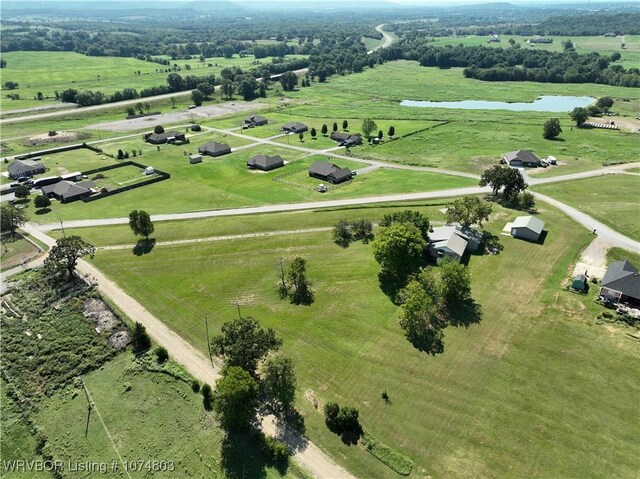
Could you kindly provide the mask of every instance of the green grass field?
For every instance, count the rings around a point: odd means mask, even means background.
[[[533,187],[534,191],[549,195],[578,209],[606,224],[615,230],[631,238],[640,241],[640,176],[620,174],[622,175],[611,175],[568,182],[564,182]]]
[[[19,84],[19,88],[9,91],[3,89],[0,99],[1,110],[12,110],[56,103],[54,92],[61,92],[69,88],[74,88],[80,91],[85,90],[101,91],[106,94],[127,88],[135,88],[139,91],[148,87],[166,85],[167,66],[126,57],[93,57],[71,52],[44,52],[26,51],[3,53],[3,57],[7,62],[7,66],[2,73],[3,82],[12,81]],[[170,65],[177,64],[182,68],[180,75],[204,76],[211,74],[219,75],[222,69],[232,66],[248,69],[271,63],[272,57],[256,60],[251,54],[239,59],[237,55],[230,59],[222,58],[211,58],[202,63],[197,59],[172,61]],[[16,93],[20,95],[20,100],[10,100],[5,97],[9,93]],[[34,99],[39,90],[47,99],[40,101]],[[286,58],[304,58],[304,56],[293,55]],[[185,65],[191,65],[191,70],[186,69]]]
[[[14,239],[10,238],[6,235],[3,235],[0,257],[0,270],[5,271],[20,264],[25,260],[32,258],[38,253],[38,250],[29,242],[21,236]]]
[[[541,209],[540,216],[547,222],[548,234],[544,246],[500,236],[504,251],[498,256],[471,257],[470,267],[474,296],[484,309],[484,321],[467,329],[447,329],[444,354],[435,358],[416,352],[404,338],[397,324],[398,310],[379,289],[376,275],[379,269],[368,245],[355,244],[343,250],[331,242],[330,232],[156,248],[148,255],[137,257],[129,251],[100,251],[94,262],[152,312],[201,350],[204,346],[201,318],[208,314],[213,335],[223,322],[235,318],[237,301],[243,315],[256,317],[262,324],[274,327],[284,340],[284,349],[296,362],[298,378],[298,407],[303,411],[309,436],[359,477],[397,477],[389,469],[359,447],[347,447],[325,428],[322,416],[301,397],[308,388],[323,402],[335,400],[358,407],[363,426],[380,440],[415,461],[413,477],[453,477],[630,477],[636,469],[637,430],[638,422],[632,398],[640,393],[635,377],[638,351],[621,329],[606,329],[593,321],[600,308],[588,298],[566,292],[561,287],[567,268],[590,239],[589,233],[553,209]],[[280,256],[303,255],[308,261],[308,271],[316,292],[316,302],[310,307],[296,307],[278,299],[274,263]],[[487,228],[497,234],[517,213],[497,208]],[[380,396],[383,389],[388,391],[392,404],[386,405]]]
[[[211,413],[205,411],[202,404],[202,396],[191,391],[190,385],[164,374],[137,368],[130,353],[123,353],[100,369],[85,376],[84,380],[95,405],[89,424],[88,434],[85,438],[87,409],[84,391],[70,387],[49,398],[35,416],[35,422],[49,438],[48,449],[54,457],[67,463],[106,463],[109,471],[99,477],[123,477],[122,465],[97,414],[99,412],[123,460],[129,462],[141,461],[143,471],[131,472],[131,478],[152,477],[225,477],[220,467],[220,445],[222,433]],[[267,479],[297,476],[293,474],[281,475],[275,468],[266,466],[257,452],[247,450],[246,460],[250,470]],[[173,463],[174,471],[144,471],[146,460]],[[68,471],[64,477],[86,477],[86,473]],[[118,473],[111,470],[114,460],[118,465]]]

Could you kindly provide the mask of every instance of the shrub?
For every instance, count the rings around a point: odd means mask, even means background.
[[[148,350],[151,346],[151,341],[149,337],[145,327],[140,323],[136,322],[133,329],[132,334],[132,345],[135,353],[138,354]]]
[[[162,363],[166,362],[169,358],[169,356],[168,352],[165,347],[160,346],[155,349],[154,353],[158,362],[158,363]]]
[[[336,420],[338,415],[340,411],[340,406],[335,402],[332,402],[325,404],[324,408],[325,420],[326,424],[330,429],[336,425]]]
[[[200,391],[200,384],[197,380],[193,379],[191,383],[191,388],[194,393],[199,393]]]
[[[203,402],[204,408],[209,412],[212,408],[213,395],[211,386],[207,383],[203,384],[201,389],[201,393],[203,397]]]
[[[201,126],[197,124],[193,124],[192,126],[191,124],[191,130],[194,131],[198,132],[202,130]]]
[[[269,436],[265,436],[263,445],[264,451],[269,457],[273,462],[277,463],[287,461],[290,454],[288,446],[282,442],[275,438]]]
[[[165,132],[164,128],[160,125],[158,125],[154,127],[154,133],[159,134],[161,134]]]

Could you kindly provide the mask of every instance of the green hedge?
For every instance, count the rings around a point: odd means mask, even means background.
[[[366,450],[383,463],[399,474],[406,476],[412,472],[413,463],[410,459],[378,441],[369,433],[365,432],[362,437],[362,440]]]

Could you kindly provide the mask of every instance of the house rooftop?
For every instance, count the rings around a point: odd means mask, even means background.
[[[545,222],[533,216],[520,216],[515,219],[511,225],[511,228],[526,228],[537,233],[537,234],[541,234],[545,226]]]
[[[601,286],[613,290],[618,291],[625,295],[636,299],[640,299],[640,275],[638,275],[637,269],[629,262],[625,260],[621,260],[610,264],[601,282]]]

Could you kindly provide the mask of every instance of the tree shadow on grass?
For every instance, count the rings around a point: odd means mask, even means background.
[[[225,473],[225,477],[229,479],[262,479],[267,477],[266,467],[273,467],[282,475],[286,474],[289,464],[289,458],[274,459],[269,452],[263,433],[256,430],[249,431],[238,431],[228,432],[224,437],[221,444],[221,466]]]
[[[43,208],[35,211],[35,214],[38,215],[42,215],[50,213],[52,211],[51,208]]]
[[[504,248],[504,247],[501,243],[499,236],[495,235],[488,231],[482,231],[482,242],[480,247],[478,250],[478,254],[483,255],[488,254],[492,255],[496,255],[500,253]]]
[[[150,239],[140,239],[136,244],[133,249],[133,255],[139,256],[150,253],[153,249],[155,245],[156,240],[152,238]]]
[[[394,304],[400,304],[399,292],[406,286],[406,279],[402,279],[395,276],[384,270],[379,272],[378,276],[380,288],[385,295],[389,297]]]
[[[452,306],[450,306],[447,312],[447,318],[450,325],[456,327],[462,327],[467,328],[473,324],[477,324],[481,322],[483,315],[482,306],[471,299]]]

